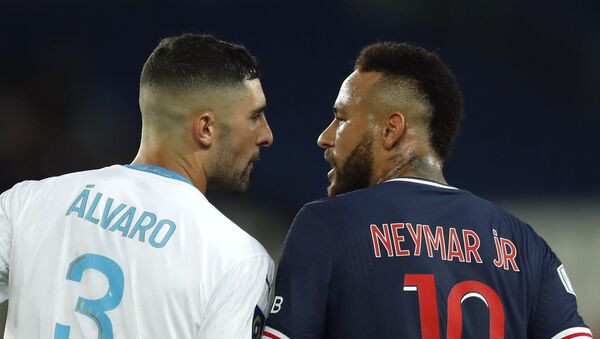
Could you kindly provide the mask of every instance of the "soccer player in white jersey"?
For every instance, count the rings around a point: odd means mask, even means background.
[[[119,165],[35,181],[22,182],[0,195],[0,301],[10,299],[5,338],[53,338],[57,339],[102,338],[178,338],[258,338],[264,324],[274,263],[263,247],[209,203],[204,194],[208,188],[242,192],[247,188],[253,164],[259,157],[259,147],[272,145],[273,137],[264,114],[266,104],[254,58],[244,47],[219,40],[209,35],[185,34],[162,40],[147,60],[142,70],[139,99],[143,124],[140,150],[131,165]]]

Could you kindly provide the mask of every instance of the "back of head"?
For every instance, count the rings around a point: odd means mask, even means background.
[[[162,40],[149,57],[144,65],[141,76],[140,86],[179,89],[186,89],[197,86],[223,86],[234,85],[243,81],[258,78],[259,74],[256,65],[256,59],[242,46],[219,40],[210,35],[187,33],[177,37],[169,37]]]
[[[166,38],[161,41],[148,58],[143,67],[140,82],[140,105],[145,129],[150,128],[154,130],[168,128],[175,122],[179,122],[195,111],[206,109],[211,110],[217,110],[212,105],[221,104],[223,100],[214,96],[243,85],[244,81],[259,78],[256,59],[242,46],[219,40],[210,35],[186,33],[180,36]]]
[[[421,48],[402,43],[383,42],[369,45],[361,51],[356,61],[355,69],[361,72],[379,72],[383,74],[380,82],[392,93],[400,93],[404,96],[409,92],[409,100],[414,105],[427,107],[425,117],[427,121],[431,147],[441,159],[445,159],[449,153],[458,130],[460,121],[462,117],[462,97],[456,81],[450,70],[438,56]]]

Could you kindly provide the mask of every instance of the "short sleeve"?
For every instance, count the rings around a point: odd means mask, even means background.
[[[540,239],[542,250],[542,261],[541,265],[542,269],[541,282],[537,304],[533,316],[533,320],[530,325],[530,337],[535,338],[569,339],[580,338],[591,338],[592,334],[577,311],[577,304],[575,292],[567,275],[565,268],[557,257],[546,243]]]
[[[218,288],[214,291],[207,306],[206,321],[198,338],[210,338],[255,339],[260,337],[268,312],[270,289],[273,280],[274,270],[274,263],[268,254],[243,259],[234,265],[220,280]]]
[[[286,338],[321,338],[325,337],[328,290],[332,272],[332,258],[330,238],[327,228],[321,220],[309,209],[305,206],[297,215],[292,225],[285,241],[276,279],[275,296],[263,338],[273,339]]]
[[[6,191],[0,195],[0,302],[3,302],[8,299],[8,288],[9,278],[8,280],[10,265],[10,258],[12,243],[12,223],[10,213],[11,199],[14,188],[13,189]]]

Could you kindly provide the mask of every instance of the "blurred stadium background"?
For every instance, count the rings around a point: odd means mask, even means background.
[[[161,38],[190,31],[212,33],[222,39],[243,43],[260,61],[263,85],[268,99],[267,115],[275,136],[275,144],[265,151],[253,174],[253,186],[248,194],[239,196],[209,194],[209,198],[229,216],[258,238],[276,259],[293,215],[304,203],[324,196],[328,168],[316,143],[317,136],[331,119],[331,107],[343,78],[352,70],[353,61],[361,46],[377,40],[408,41],[438,52],[454,71],[464,91],[466,118],[453,155],[446,164],[447,182],[492,200],[533,225],[561,257],[579,296],[580,311],[596,335],[600,335],[600,192],[598,127],[600,123],[600,1],[438,1],[350,0],[285,2],[270,0],[123,1],[57,0],[51,2],[2,0],[0,17],[0,192],[18,182],[131,161],[136,153],[141,126],[137,104],[138,78],[143,62]]]

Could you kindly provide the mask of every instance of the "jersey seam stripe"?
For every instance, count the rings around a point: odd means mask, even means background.
[[[281,338],[270,333],[266,331],[263,331],[263,337],[265,337],[273,339],[281,339]]]
[[[592,335],[585,333],[577,333],[572,335],[571,335],[561,338],[564,339],[571,339],[588,338],[593,338]]]
[[[451,186],[422,180],[410,178],[395,178],[386,181],[384,182],[388,182],[399,181],[408,182],[426,185],[442,188],[455,190],[459,190],[458,188]]]
[[[592,332],[587,328],[585,327],[573,327],[564,330],[558,333],[551,338],[552,339],[572,339],[580,337],[583,338],[593,338]]]
[[[263,332],[263,336],[268,338],[275,339],[290,339],[290,338],[281,332],[271,327],[267,326],[266,326]]]

